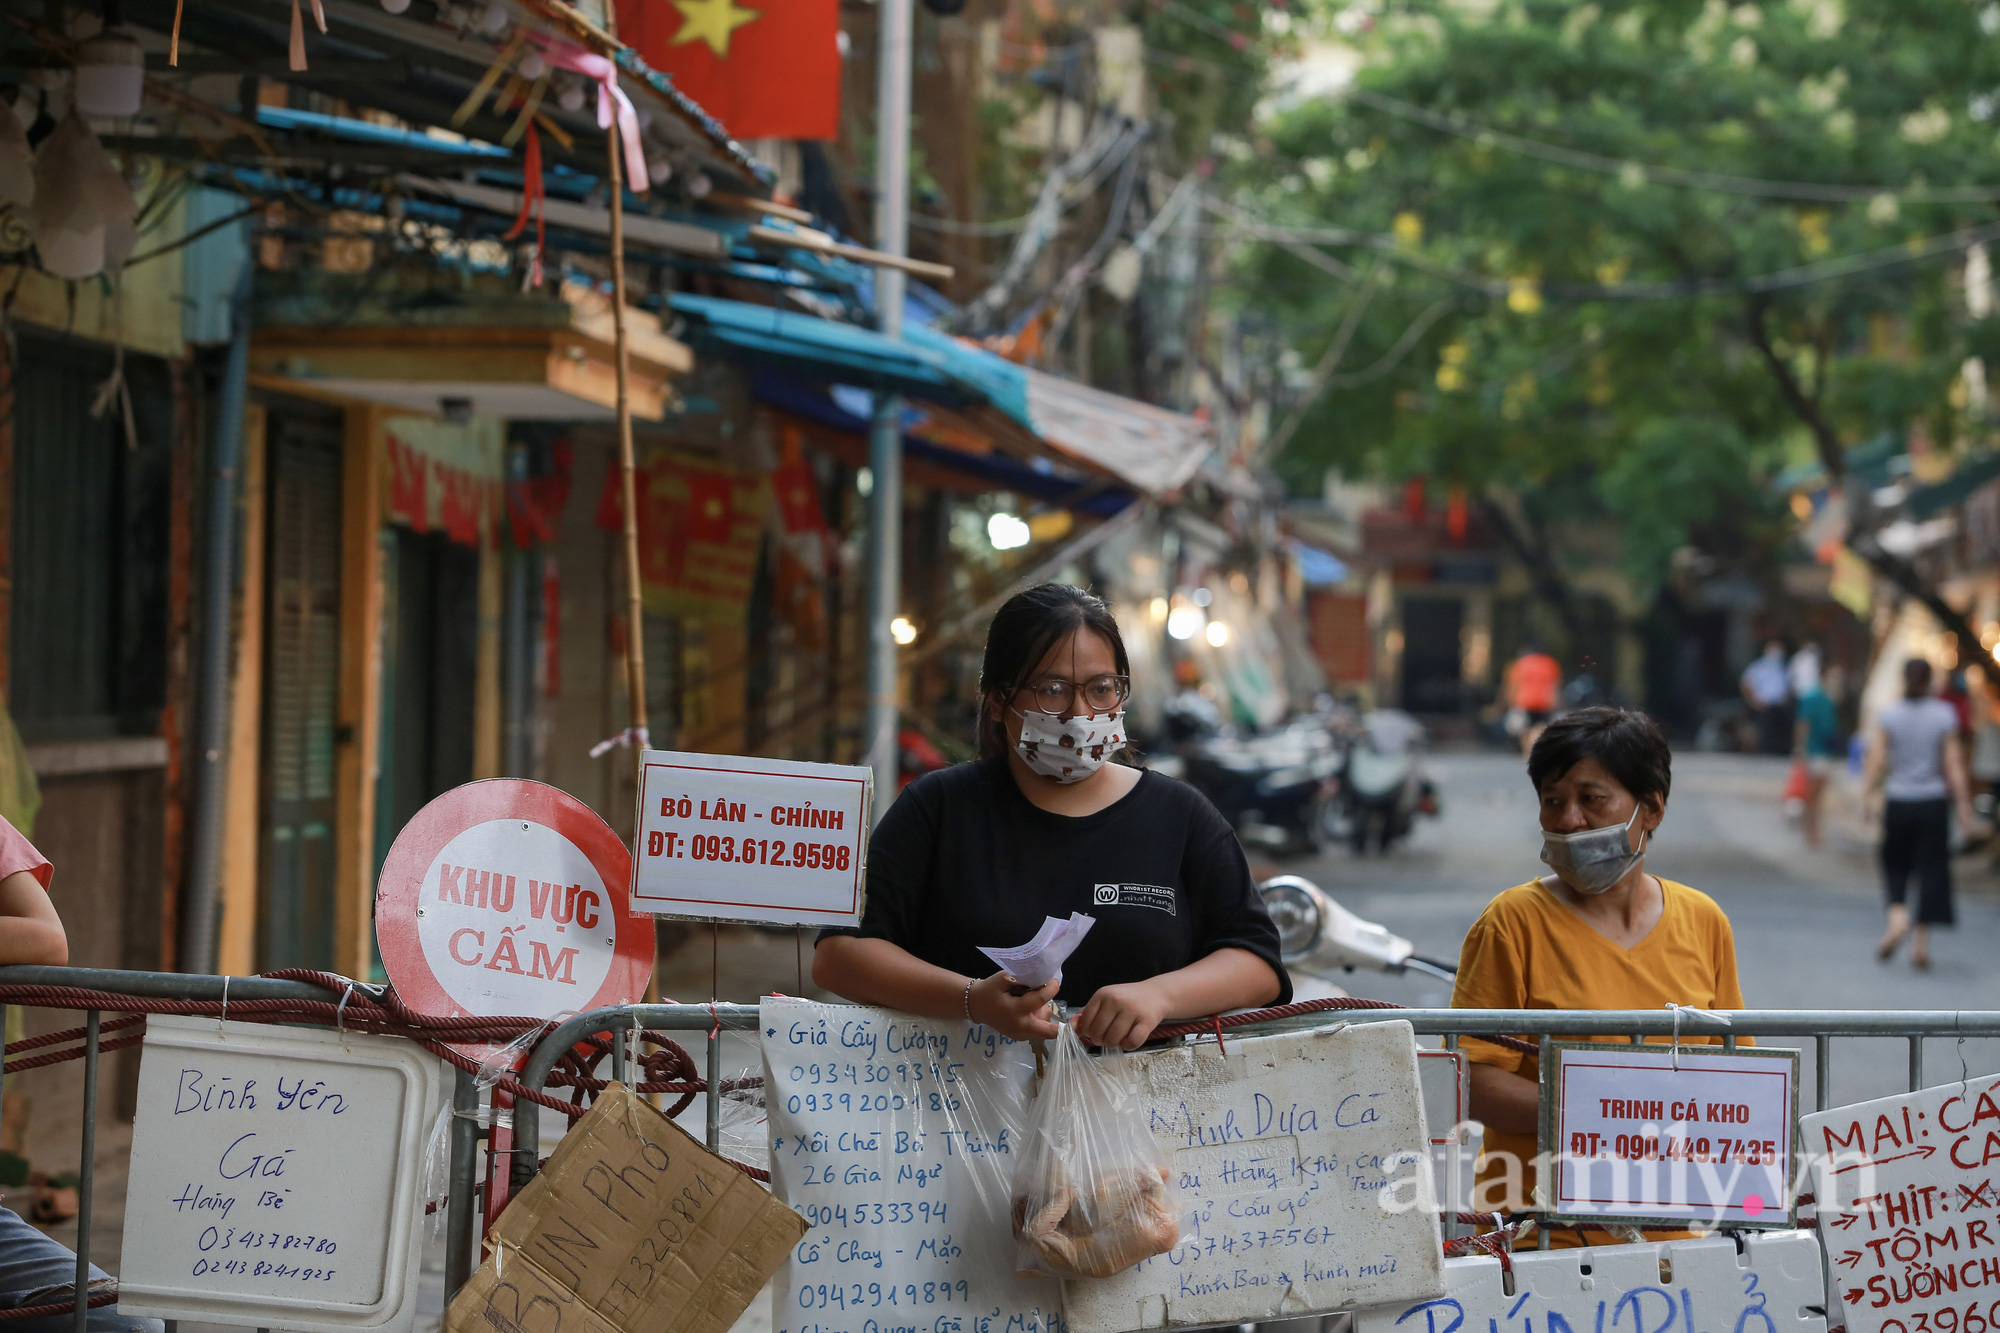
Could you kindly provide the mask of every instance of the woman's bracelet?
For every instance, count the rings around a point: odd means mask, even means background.
[[[970,1022],[976,1022],[973,1016],[970,1001],[973,988],[976,983],[976,979],[967,982],[962,995],[963,1006],[966,1019]]]

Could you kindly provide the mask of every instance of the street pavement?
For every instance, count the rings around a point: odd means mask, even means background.
[[[1858,795],[1845,780],[1827,795],[1830,820],[1826,849],[1811,852],[1781,810],[1786,760],[1686,752],[1676,756],[1668,813],[1646,862],[1649,870],[1708,893],[1733,923],[1746,1006],[1773,1009],[2000,1009],[2000,967],[1994,966],[1994,943],[2000,939],[2000,882],[1984,853],[1958,858],[1958,926],[1933,934],[1931,971],[1915,972],[1904,953],[1890,963],[1876,963],[1873,950],[1883,928],[1883,901],[1870,833],[1860,821]],[[1280,869],[1312,879],[1349,909],[1410,939],[1421,954],[1455,960],[1465,932],[1491,896],[1542,871],[1536,801],[1517,755],[1489,752],[1432,754],[1425,761],[1440,790],[1444,811],[1389,854],[1357,858],[1346,850],[1255,866],[1260,873]],[[1908,1047],[1902,1040],[1843,1039],[1835,1041],[1831,1062],[1834,1104],[1899,1092],[1907,1085]],[[1446,986],[1415,975],[1348,974],[1334,979],[1352,993],[1421,1007],[1449,1003]],[[1937,1084],[1960,1076],[1960,1045],[1953,1040],[1926,1043],[1926,1081]],[[2000,1042],[1967,1041],[1961,1050],[1971,1073],[2000,1071]],[[1815,1086],[1810,1041],[1786,1042],[1803,1047],[1802,1106],[1810,1110]]]

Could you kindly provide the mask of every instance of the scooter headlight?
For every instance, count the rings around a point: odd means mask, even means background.
[[[1281,959],[1288,963],[1307,957],[1318,945],[1325,917],[1323,895],[1313,884],[1296,876],[1279,876],[1261,885],[1261,895],[1269,916],[1279,932]]]

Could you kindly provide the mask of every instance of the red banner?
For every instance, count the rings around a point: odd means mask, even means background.
[[[638,468],[636,479],[641,576],[645,608],[658,613],[693,613],[745,607],[754,579],[768,496],[765,476],[669,454]],[[621,474],[616,466],[609,469],[596,518],[599,527],[615,531],[623,527]]]

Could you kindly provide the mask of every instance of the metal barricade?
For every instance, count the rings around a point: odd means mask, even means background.
[[[1636,1044],[1650,1037],[1718,1037],[1726,1050],[1742,1037],[1811,1039],[1815,1070],[1814,1111],[1828,1106],[1835,1039],[1901,1039],[1907,1043],[1907,1088],[1924,1087],[1925,1041],[2000,1037],[2000,1011],[1730,1011],[1721,1018],[1693,1011],[1474,1010],[1367,1008],[1309,1010],[1293,1005],[1285,1016],[1254,1022],[1224,1022],[1231,1036],[1310,1030],[1337,1021],[1408,1020],[1420,1037],[1439,1038],[1444,1049],[1456,1049],[1462,1036],[1511,1035],[1539,1040],[1545,1067],[1552,1041],[1569,1037],[1619,1037]],[[81,1011],[85,1020],[74,1049],[56,1053],[52,1037],[31,1038],[11,1049],[3,1072],[14,1073],[73,1055],[84,1061],[77,1267],[79,1288],[88,1286],[100,1056],[143,1040],[137,1032],[104,1040],[106,1030],[124,1031],[134,1020],[105,1024],[101,1015],[116,1004],[65,1002],[59,990],[83,990],[132,998],[138,1011],[150,1000],[208,1005],[262,1001],[327,1002],[327,990],[307,982],[269,977],[238,978],[50,967],[0,967],[0,1002]],[[619,1006],[576,1015],[547,1030],[516,1077],[497,1085],[512,1092],[589,1088],[596,1080],[569,1075],[549,1084],[564,1053],[590,1041],[611,1058],[610,1078],[629,1081],[622,1038],[637,1032],[703,1034],[706,1078],[671,1085],[684,1094],[722,1085],[722,1034],[757,1029],[759,1006],[717,1003]],[[479,1108],[479,1084],[462,1065],[453,1088],[446,1229],[446,1300],[469,1278],[477,1252],[477,1184],[481,1140],[494,1132]],[[521,1094],[513,1106],[510,1181],[531,1178],[541,1153],[541,1105]],[[711,1149],[720,1148],[719,1098],[707,1096],[703,1137]],[[85,1308],[72,1309],[76,1333],[83,1333],[90,1306],[111,1298],[92,1297]],[[27,1312],[0,1310],[0,1323]]]

